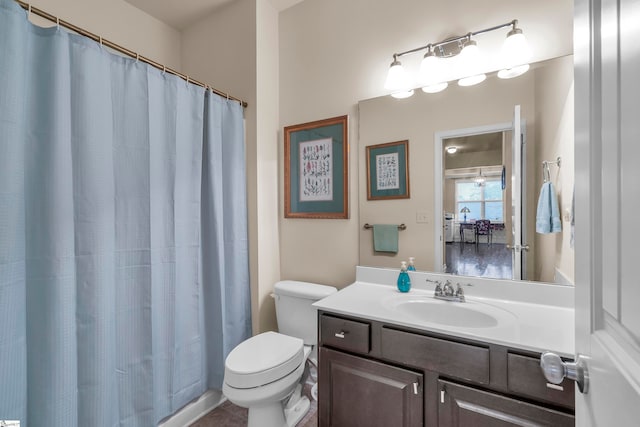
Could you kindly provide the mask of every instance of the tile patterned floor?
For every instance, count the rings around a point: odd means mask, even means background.
[[[243,427],[247,426],[247,409],[239,407],[227,401],[206,415],[195,423],[190,427]],[[312,402],[311,408],[305,417],[298,423],[297,427],[317,427],[317,423],[316,402]]]
[[[243,427],[247,426],[247,409],[239,407],[228,401],[226,401],[193,424],[189,427]],[[317,427],[317,402],[311,396],[311,388],[314,382],[310,379],[307,381],[303,390],[303,394],[309,398],[311,403],[310,409],[303,419],[297,425],[297,427]],[[315,369],[312,367],[312,374],[315,379]]]

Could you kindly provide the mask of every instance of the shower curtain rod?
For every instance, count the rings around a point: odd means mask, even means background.
[[[136,59],[165,72],[180,77],[188,82],[210,90],[215,93],[223,97],[237,101],[245,108],[248,106],[247,102],[214,88],[211,86],[194,79],[187,75],[174,70],[115,43],[94,34],[84,29],[59,18],[20,0],[14,0],[24,9],[31,13],[71,30],[85,37],[87,37],[103,45],[120,53]]]

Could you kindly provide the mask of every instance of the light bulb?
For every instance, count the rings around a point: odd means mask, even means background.
[[[507,35],[507,37],[504,41],[502,48],[502,52],[503,60],[505,64],[505,68],[513,68],[514,66],[521,65],[528,63],[532,56],[531,50],[522,31],[518,28],[513,28]]]
[[[437,93],[442,91],[448,87],[448,82],[441,82],[443,83],[438,83],[422,87],[422,91],[426,93]]]
[[[411,97],[414,93],[414,91],[415,90],[412,89],[408,90],[398,91],[391,94],[391,96],[397,99],[403,99]]]
[[[483,63],[481,54],[476,42],[473,40],[469,39],[466,43],[459,56],[460,74],[468,77],[461,78],[458,82],[459,86],[471,86],[480,83],[486,79],[486,75],[482,73]]]
[[[465,44],[461,52],[460,51],[460,56],[463,58],[467,58],[474,59],[478,56],[480,52],[476,42],[477,41],[469,39]]]
[[[431,49],[424,57],[421,63],[419,72],[421,84],[430,85],[445,81],[446,65],[442,59],[437,57]]]
[[[458,80],[458,85],[461,86],[465,87],[472,86],[478,84],[482,82],[486,79],[486,75],[484,74],[478,74],[463,78],[462,78]]]
[[[427,93],[437,93],[447,88],[448,84],[445,78],[445,65],[442,59],[438,58],[430,48],[429,50],[422,60],[420,67],[420,83],[423,85],[422,90]]]
[[[408,84],[408,80],[405,69],[400,62],[396,59],[394,59],[390,66],[385,84],[385,89],[395,91],[406,89],[409,85]]]
[[[498,77],[502,79],[508,79],[520,76],[528,71],[530,67],[528,63],[523,65],[517,66],[512,68],[508,68],[498,71]]]

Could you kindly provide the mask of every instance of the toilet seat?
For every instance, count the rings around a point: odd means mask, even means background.
[[[255,336],[241,343],[229,353],[225,362],[225,381],[230,387],[242,389],[259,387],[281,379],[297,369],[304,361],[303,340],[275,332],[266,332]]]

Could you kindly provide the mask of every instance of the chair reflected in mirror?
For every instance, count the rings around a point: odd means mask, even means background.
[[[492,244],[492,230],[491,221],[486,219],[475,220],[475,241],[476,245],[479,243],[480,236],[486,236],[488,245]]]

